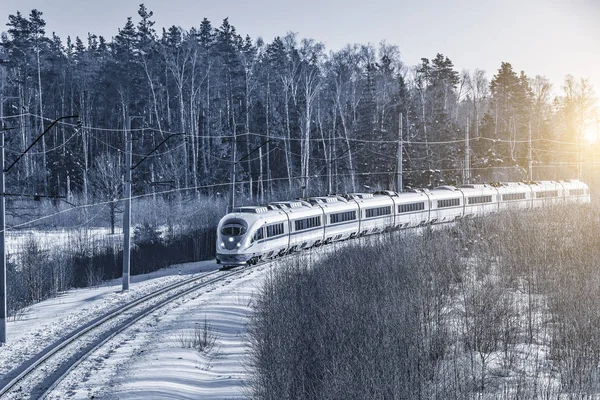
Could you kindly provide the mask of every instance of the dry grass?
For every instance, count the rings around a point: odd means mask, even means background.
[[[599,212],[595,206],[577,206],[501,214],[482,219],[465,220],[447,229],[425,230],[418,234],[395,234],[343,249],[314,265],[308,260],[295,260],[276,272],[263,287],[250,328],[254,397],[260,399],[291,398],[316,399],[353,398],[388,399],[540,398],[551,399],[599,395],[600,331],[600,242]]]

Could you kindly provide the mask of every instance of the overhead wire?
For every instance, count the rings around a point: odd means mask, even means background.
[[[124,201],[127,198],[120,198],[118,199],[87,204],[79,205],[37,218],[7,227],[6,230],[12,230],[17,228],[21,228],[52,217],[77,210],[99,206],[105,206],[111,203]],[[162,195],[180,192],[203,189],[217,188],[231,185],[230,181],[214,184],[190,186],[131,196],[131,200],[135,200],[151,196]],[[328,174],[314,174],[306,177],[302,176],[261,179],[263,183],[270,183],[294,180],[324,178],[328,177]],[[390,172],[336,173],[331,175],[338,177],[377,176],[384,175],[386,176],[395,175],[396,171],[388,171]],[[463,168],[449,168],[445,169],[425,170],[426,169],[413,170],[404,170],[403,174],[421,174],[429,172],[460,172],[464,170]],[[576,162],[562,162],[558,163],[547,163],[543,165],[537,165],[533,168],[551,168],[565,166],[576,166],[580,164]],[[472,167],[471,170],[479,171],[493,169],[511,169],[520,168],[525,171],[526,167],[510,166],[489,166],[484,167]],[[258,182],[258,180],[235,181],[236,186]],[[594,166],[599,164],[586,162],[581,164],[584,166]]]
[[[120,153],[126,154],[125,153],[127,152],[99,138],[94,135],[90,134],[90,137],[108,147]],[[182,143],[177,145],[159,153],[158,152],[148,157],[154,157],[166,154],[174,151],[184,146],[184,144]],[[142,157],[146,157],[147,155],[146,154],[131,152],[132,156]]]
[[[285,137],[247,131],[238,133],[234,136],[236,137],[251,136],[276,140],[301,141],[323,142],[326,141],[355,141],[365,143],[398,143],[397,139],[392,140],[372,139],[345,137],[339,136],[327,139],[316,137],[305,138],[299,137]],[[438,141],[434,140],[428,141],[422,141],[408,140],[404,142],[408,145],[415,144],[438,145],[464,143],[466,139],[459,139]],[[483,136],[477,137],[470,137],[468,141],[473,141],[482,140],[503,143],[529,143],[529,139],[515,140],[496,138],[491,138]],[[187,133],[188,136],[200,139],[232,139],[234,134],[222,135],[203,135]],[[151,127],[130,129],[131,132],[150,131],[165,134],[181,134],[181,132],[175,132],[168,130]],[[123,132],[125,128],[103,128],[81,125],[82,129],[111,132]],[[546,138],[533,138],[531,142],[545,141],[557,144],[577,144],[577,142],[569,142]],[[80,126],[69,122],[61,121],[61,124],[73,126]],[[43,117],[47,120],[52,121],[52,119]],[[28,114],[33,116],[40,117],[34,114]]]
[[[574,145],[579,143],[540,138],[530,140],[511,140],[483,137],[469,138],[470,141],[484,140],[494,142],[517,144],[515,143],[545,142],[564,145]],[[332,140],[358,143],[397,144],[399,140],[375,140],[352,138],[337,137],[333,138],[307,138],[311,141],[328,142]],[[204,185],[174,189],[135,196],[131,199],[141,198],[146,196],[166,194],[181,191],[204,189],[215,187],[221,187],[231,183],[220,183],[211,185]],[[77,209],[106,205],[114,201],[101,202],[78,206],[16,225],[10,228],[12,229],[28,225],[59,214]],[[307,140],[306,138],[287,138],[250,132],[241,132],[237,137],[252,136],[274,140],[301,141]],[[405,142],[406,146],[413,145],[438,145],[464,143],[464,139],[443,141],[415,141]],[[122,133],[124,129],[113,129],[84,126],[63,121],[59,121],[60,124],[93,131]],[[186,134],[186,136],[202,139],[232,139],[234,135],[200,135]],[[344,177],[371,175],[388,175],[394,172],[362,173],[355,172],[350,174],[342,174],[336,173],[335,176]],[[165,135],[179,133],[145,127],[129,130],[133,132],[147,131],[160,132]],[[65,146],[79,132],[75,132],[60,145],[46,150],[46,153],[57,150]],[[92,138],[109,147],[123,153],[125,151],[91,134]],[[573,154],[579,152],[545,149],[533,149],[537,152],[556,153],[568,153]],[[580,163],[573,162],[556,164],[536,165],[535,168],[571,165],[579,165]],[[153,156],[159,156],[175,151],[184,145],[183,143]],[[261,179],[264,182],[288,181],[290,177],[281,178]],[[3,117],[3,119],[16,118],[28,115],[40,118],[42,117],[29,113]],[[390,158],[394,157],[370,149],[366,149],[369,153]],[[209,154],[210,158],[223,162],[232,162]],[[479,170],[488,169],[493,167],[472,167],[471,170]],[[260,159],[259,155],[242,162],[250,162]],[[328,175],[316,174],[307,178],[325,177]],[[445,172],[452,171],[463,171],[458,169],[436,170]],[[252,181],[240,181],[235,184],[246,184]],[[404,173],[418,173],[418,171],[405,170]],[[353,154],[366,150],[363,148],[359,148]],[[146,155],[139,153],[131,154],[142,157]],[[274,147],[267,155],[275,151],[279,148]],[[495,168],[516,168],[512,166],[504,167],[500,166]],[[320,157],[319,161],[330,161]],[[303,177],[296,177],[290,179],[303,179]],[[43,119],[50,121],[55,121],[44,117]],[[291,153],[296,156],[301,156],[296,153]],[[39,152],[32,155],[43,154]]]
[[[53,152],[54,151],[64,148],[78,133],[79,132],[75,132],[61,144],[52,148],[47,148],[45,152],[27,152],[28,155],[41,155]],[[17,154],[21,154],[22,152],[23,151],[18,151],[6,149],[7,154],[8,153]]]
[[[246,131],[235,134],[235,137],[239,138],[246,136],[252,136],[274,140],[302,142],[303,141],[319,142],[340,141],[351,141],[365,143],[377,143],[381,144],[388,143],[392,144],[398,143],[398,139],[389,140],[375,139],[357,138],[337,136],[332,138],[312,137],[308,138],[298,137],[289,137],[269,135],[255,132]],[[141,132],[145,131],[154,132],[158,132],[164,135],[183,134],[187,136],[202,139],[225,139],[229,140],[234,138],[234,134],[222,135],[204,135],[182,132],[175,132],[168,130],[151,127],[144,127],[127,129],[131,132]],[[127,130],[123,127],[115,128],[103,128],[86,125],[76,124],[66,121],[59,121],[58,124],[69,126],[82,128],[86,130],[118,133],[122,133]],[[465,138],[458,139],[437,141],[422,141],[409,140],[403,141],[407,145],[415,144],[424,145],[440,145],[465,143]],[[529,143],[530,139],[514,140],[480,136],[468,138],[469,142],[481,140],[502,143],[520,144]],[[570,142],[547,138],[533,138],[530,142],[548,142],[563,145],[576,145],[580,143],[576,142]],[[54,120],[50,118],[40,116],[31,112],[27,112],[14,117],[29,115],[33,117],[42,119],[53,122]],[[2,117],[6,119],[10,117]]]

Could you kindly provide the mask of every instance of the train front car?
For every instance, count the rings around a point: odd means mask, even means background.
[[[232,213],[226,215],[221,219],[217,228],[217,241],[216,246],[217,252],[216,256],[217,264],[221,264],[228,267],[242,266],[252,262],[256,256],[255,252],[250,248],[254,241],[260,222],[259,214],[268,212],[267,207],[247,207],[242,209],[237,209]]]
[[[244,253],[242,247],[247,235],[249,225],[244,215],[240,215],[240,213],[234,213],[232,214],[227,214],[219,223],[217,230],[217,252],[216,256],[218,264],[222,264],[225,266],[232,266],[245,265],[250,257]]]
[[[566,181],[561,182],[565,190],[565,203],[590,203],[591,200],[590,195],[589,187],[585,183],[578,180],[570,180]]]

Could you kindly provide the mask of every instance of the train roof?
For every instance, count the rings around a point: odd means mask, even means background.
[[[309,208],[313,206],[310,203],[303,200],[296,200],[292,201],[282,201],[272,202],[268,205],[279,209],[283,210],[292,209],[299,209],[304,207],[308,207]]]
[[[348,199],[347,199],[340,195],[327,195],[329,196],[324,196],[314,197],[308,198],[308,200],[311,204],[315,205],[316,204],[325,204],[344,203],[348,203]]]
[[[434,188],[433,191],[443,190],[452,191],[456,191],[458,190],[455,186],[447,185],[443,185]]]
[[[257,214],[261,214],[269,212],[270,210],[268,206],[244,206],[235,208],[234,209],[232,213],[242,213]]]
[[[374,194],[372,193],[351,193],[344,195],[348,200],[353,199],[369,199],[374,198]]]
[[[460,186],[461,190],[462,188],[471,189],[477,189],[492,188],[492,186],[488,184],[464,184]]]

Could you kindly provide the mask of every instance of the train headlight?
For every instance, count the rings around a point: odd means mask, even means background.
[[[220,246],[223,248],[225,247],[225,243],[221,242]]]
[[[234,238],[233,237],[229,237],[228,240],[229,242],[233,242],[234,240]]]
[[[240,248],[241,247],[241,243],[238,242],[236,245],[237,248]]]

